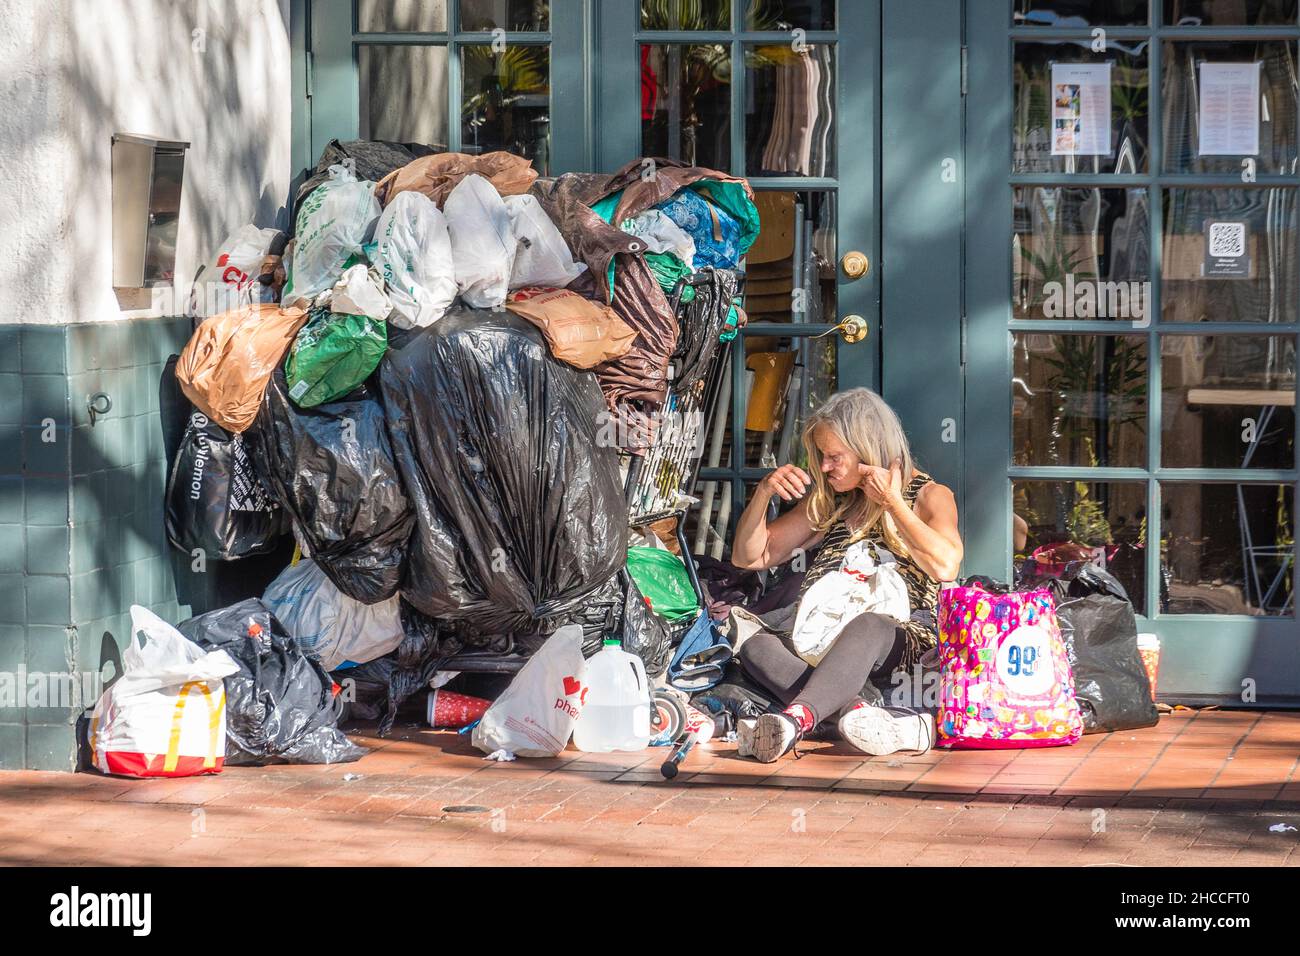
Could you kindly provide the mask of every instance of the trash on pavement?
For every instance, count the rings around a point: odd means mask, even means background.
[[[202,648],[225,651],[239,667],[225,678],[227,710],[227,761],[232,764],[286,763],[311,764],[345,763],[359,759],[367,750],[351,742],[337,726],[339,709],[336,705],[333,681],[315,657],[301,651],[262,601],[254,598],[189,619],[179,625],[179,632]]]
[[[503,750],[525,757],[545,757],[558,755],[568,743],[575,723],[587,699],[587,663],[582,654],[582,630],[574,624],[557,630],[528,661],[483,716],[472,735],[472,744],[487,755]]]
[[[426,719],[429,727],[455,729],[464,728],[479,721],[492,702],[488,700],[441,689],[434,689],[429,692],[426,711]]]
[[[95,767],[104,773],[143,777],[178,777],[221,772],[225,760],[227,743],[225,691],[221,680],[238,672],[238,664],[224,650],[201,648],[143,606],[133,605],[130,610],[132,632],[130,642],[122,655],[122,673],[95,704],[88,737]]]
[[[363,604],[340,591],[318,565],[308,557],[289,566],[268,586],[262,600],[301,650],[317,657],[326,671],[332,671],[346,662],[365,663],[387,654],[399,645],[404,636],[399,617],[399,598],[395,596],[373,604]]]

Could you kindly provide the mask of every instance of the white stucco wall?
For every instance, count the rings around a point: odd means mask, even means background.
[[[7,313],[0,321],[59,323],[118,320],[124,317],[112,288],[111,135],[120,132],[191,142],[185,169],[176,269],[177,283],[185,286],[222,238],[245,221],[274,226],[291,178],[291,70],[288,0],[0,0],[0,89],[5,115],[0,124],[0,229],[8,253],[0,281]]]

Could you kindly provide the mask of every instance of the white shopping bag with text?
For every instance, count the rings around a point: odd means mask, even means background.
[[[566,747],[587,695],[586,673],[587,665],[582,653],[583,633],[579,625],[568,625],[556,631],[527,662],[504,691],[489,708],[473,731],[472,744],[487,755],[503,750],[522,757],[545,757],[557,755]]]
[[[130,643],[122,655],[123,675],[104,692],[94,709],[88,736],[95,766],[104,773],[146,777],[157,776],[175,777],[221,772],[226,748],[224,677],[239,672],[238,664],[224,650],[204,650],[143,606],[131,606],[132,629]]]

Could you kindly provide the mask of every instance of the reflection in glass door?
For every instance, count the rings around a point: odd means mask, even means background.
[[[640,155],[663,156],[749,178],[761,216],[761,234],[745,259],[745,308],[750,323],[733,345],[731,374],[723,382],[714,419],[708,426],[697,496],[701,502],[687,532],[695,552],[725,556],[734,524],[755,482],[779,463],[804,460],[799,438],[805,416],[840,387],[875,385],[878,329],[876,277],[867,267],[876,259],[874,207],[874,92],[880,15],[874,4],[860,4],[850,22],[837,18],[836,2],[621,0],[601,5],[598,153],[601,169],[613,169]],[[849,345],[837,328],[850,315],[867,334]],[[840,261],[849,249],[861,252],[847,272]],[[853,123],[839,121],[851,101]],[[837,54],[846,48],[855,52],[847,61]]]
[[[970,143],[991,155],[973,192],[970,273],[974,361],[971,372],[1007,383],[997,396],[972,395],[967,414],[1007,428],[968,459],[968,496],[1007,502],[1003,525],[973,544],[985,569],[1004,575],[1027,562],[1076,559],[1102,566],[1122,582],[1147,629],[1165,638],[1164,693],[1234,699],[1247,687],[1262,700],[1300,699],[1300,641],[1295,617],[1296,337],[1300,324],[1300,250],[1297,246],[1297,70],[1300,34],[1296,0],[1237,3],[1016,0],[1002,25],[969,18],[973,51]],[[999,78],[997,50],[1005,50],[1010,26],[1011,84]]]
[[[529,158],[543,176],[587,167],[590,155],[585,111],[587,82],[582,65],[583,30],[587,29],[585,4],[568,0],[550,3],[533,0],[313,0],[311,7],[312,63],[312,149],[315,156],[331,138],[377,139],[477,154],[501,149]]]

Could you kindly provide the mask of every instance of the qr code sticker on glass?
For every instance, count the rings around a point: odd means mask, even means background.
[[[1245,224],[1237,222],[1214,222],[1209,224],[1209,255],[1218,258],[1238,258],[1245,254],[1246,236]]]

